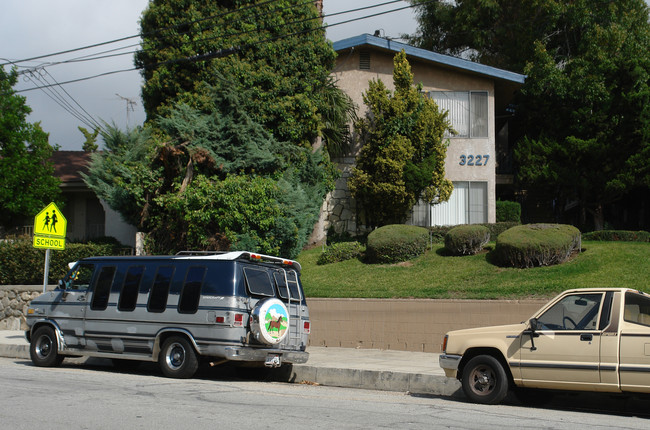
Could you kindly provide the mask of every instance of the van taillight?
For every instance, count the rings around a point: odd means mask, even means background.
[[[216,319],[216,323],[224,323],[225,321],[225,317],[223,316],[217,316]]]
[[[234,315],[234,321],[233,326],[236,327],[243,327],[243,314],[237,313],[235,314]]]
[[[309,321],[305,321],[304,324],[304,332],[308,334],[310,334],[310,323]]]

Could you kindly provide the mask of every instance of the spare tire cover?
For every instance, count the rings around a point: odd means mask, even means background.
[[[280,343],[288,334],[290,325],[289,318],[289,313],[284,303],[276,298],[269,298],[258,302],[251,315],[251,330],[256,339],[261,342],[272,345]]]

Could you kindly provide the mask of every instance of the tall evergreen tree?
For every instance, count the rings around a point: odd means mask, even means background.
[[[326,39],[320,18],[314,2],[242,0],[211,2],[195,0],[153,0],[141,20],[143,39],[142,48],[136,55],[136,65],[142,68],[145,81],[142,96],[148,119],[163,115],[180,100],[189,105],[203,109],[203,103],[209,103],[200,90],[202,83],[217,85],[219,80],[239,91],[246,91],[247,97],[242,102],[253,119],[271,131],[277,140],[308,147],[320,136],[339,130],[347,123],[349,110],[331,110],[332,92],[340,93],[334,96],[345,101],[345,95],[332,84],[329,76],[336,54]]]

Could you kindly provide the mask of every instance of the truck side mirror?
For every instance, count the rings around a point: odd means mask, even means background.
[[[66,286],[63,280],[61,279],[58,280],[58,285],[59,289],[65,290],[66,288]]]
[[[539,323],[537,318],[532,318],[529,320],[530,328],[530,332],[531,346],[530,350],[534,352],[537,348],[535,346],[534,342],[534,338],[540,336],[534,332],[539,328]]]

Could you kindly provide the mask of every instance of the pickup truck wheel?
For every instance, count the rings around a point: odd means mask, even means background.
[[[191,378],[196,372],[198,368],[198,360],[192,345],[186,338],[179,336],[173,336],[164,341],[159,357],[159,365],[163,374],[168,377],[183,379]]]
[[[30,357],[34,365],[41,367],[53,367],[58,366],[62,363],[64,356],[58,354],[58,344],[56,334],[53,328],[46,326],[38,328],[32,336],[30,346]]]
[[[464,368],[462,374],[462,388],[467,397],[474,403],[489,404],[495,404],[499,403],[506,397],[509,387],[509,383],[507,375],[501,363],[495,357],[488,355],[480,355],[471,359]]]

